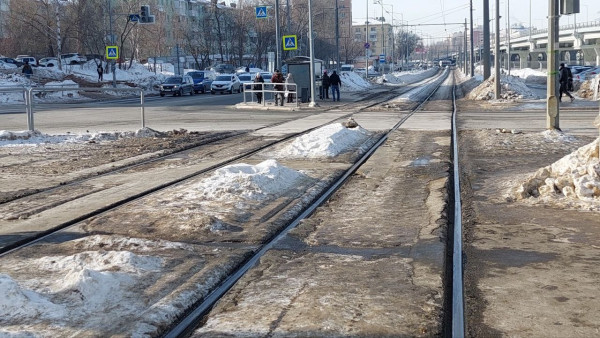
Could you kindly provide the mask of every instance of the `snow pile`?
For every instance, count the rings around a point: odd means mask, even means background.
[[[69,134],[65,135],[52,135],[44,134],[37,130],[31,131],[12,131],[0,130],[0,147],[11,146],[28,145],[35,146],[43,144],[76,143],[88,142],[93,141],[97,142],[104,141],[109,141],[126,138],[162,137],[163,133],[157,131],[146,127],[136,131],[118,132],[101,132],[97,133],[73,135]]]
[[[117,303],[127,307],[129,302],[136,298],[139,284],[148,274],[160,271],[162,267],[162,258],[150,256],[140,256],[128,251],[88,251],[69,256],[44,257],[23,262],[28,267],[55,277],[36,280],[16,281],[6,274],[0,274],[0,316],[4,322],[22,320],[28,318],[48,318],[72,320],[94,313],[103,313],[113,311]]]
[[[371,133],[359,126],[352,128],[348,128],[340,123],[335,123],[320,128],[297,138],[291,144],[287,146],[278,153],[278,156],[285,157],[299,157],[308,158],[333,157],[347,151],[351,150],[370,138]]]
[[[516,100],[525,98],[538,99],[538,98],[525,84],[523,80],[517,77],[509,76],[504,76],[502,75],[500,80],[501,86],[501,93],[500,98],[507,100]],[[495,81],[494,76],[492,76],[484,81],[478,86],[470,92],[467,98],[473,100],[490,100],[494,98]]]
[[[600,138],[564,157],[551,165],[540,169],[534,174],[518,185],[514,194],[517,199],[535,198],[543,202],[565,202],[569,205],[595,211],[600,211],[600,163],[599,156]]]
[[[395,72],[391,74],[385,74],[381,76],[376,79],[376,83],[382,84],[393,85],[398,85],[417,82],[425,79],[431,77],[437,73],[437,68],[430,68],[426,70],[420,69],[416,70],[412,70],[408,72]]]
[[[511,76],[515,76],[520,78],[528,82],[541,83],[545,83],[547,79],[547,73],[529,68],[524,68],[522,69],[511,69]]]
[[[36,92],[33,94],[42,99],[52,99],[53,101],[69,99],[76,99],[81,97],[77,91],[49,91],[47,92]],[[70,88],[79,87],[77,83],[71,80],[65,80],[63,81],[52,81],[45,84],[44,86],[50,89]]]
[[[248,201],[263,201],[275,198],[298,183],[298,181],[305,179],[307,176],[300,172],[283,166],[273,159],[269,159],[256,165],[251,165],[242,163],[227,166],[219,169],[210,177],[193,187],[192,192],[188,193],[185,197],[192,199],[196,199],[200,197],[208,201],[233,202],[237,204],[239,208],[244,208],[243,202]]]
[[[344,92],[350,92],[359,91],[370,88],[371,84],[358,74],[354,72],[341,72],[340,77],[342,84],[340,90]]]

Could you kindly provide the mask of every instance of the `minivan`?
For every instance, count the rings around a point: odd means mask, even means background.
[[[193,80],[194,84],[194,93],[200,93],[198,92],[204,93],[208,90],[210,90],[211,84],[215,80],[216,76],[215,72],[210,70],[200,70],[198,71],[191,71],[185,74],[190,76]]]

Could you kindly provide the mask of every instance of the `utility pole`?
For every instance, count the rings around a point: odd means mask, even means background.
[[[276,52],[275,69],[281,70],[280,69],[281,46],[279,20],[279,0],[275,0],[275,22],[276,28],[275,26],[276,34]]]
[[[473,32],[474,34],[473,25],[473,0],[470,0],[470,76],[473,77],[474,75],[474,62],[475,64],[474,55],[474,39]]]
[[[381,3],[382,13],[381,21],[382,49],[382,54],[384,54],[384,58],[388,58],[387,57],[387,54],[385,48],[385,41],[384,22],[384,11],[383,4],[382,0],[379,0],[380,5]],[[382,75],[386,72],[384,72],[385,66],[385,59],[384,59],[384,63],[381,64],[381,73]]]
[[[59,0],[55,0],[55,12],[57,27],[56,34],[57,32],[57,53],[58,69],[62,71],[62,62],[61,58],[62,50],[62,44],[61,29],[60,12],[59,7],[60,5]]]
[[[113,0],[108,0],[109,22],[110,37],[111,43],[114,47],[115,42],[115,38],[113,30],[113,14],[111,5],[112,1]],[[111,60],[112,82],[113,88],[116,88],[116,62],[113,58],[113,60]]]
[[[549,11],[548,16],[548,48],[547,53],[548,57],[547,68],[547,123],[546,125],[547,129],[556,129],[560,130],[559,123],[559,109],[556,84],[558,57],[557,59],[558,50],[556,50],[556,43],[558,39],[558,0],[548,0]]]
[[[290,7],[289,0],[286,0],[286,6],[287,24],[287,32],[288,34],[291,33],[291,22],[290,11]]]
[[[366,30],[365,51],[365,65],[366,63],[365,72],[365,80],[369,80],[368,79],[369,57],[368,56],[369,49],[367,48],[366,47],[368,45],[369,39],[369,23],[368,18],[369,20],[368,9],[368,0],[366,2],[366,11],[367,15],[366,24]]]
[[[339,72],[340,70],[340,62],[339,41],[339,15],[338,0],[335,0],[335,22],[336,26],[335,26],[336,46],[336,68]]]
[[[486,80],[490,77],[491,73],[490,64],[490,30],[489,7],[489,0],[483,0],[483,52],[481,56],[483,60],[483,79]]]
[[[464,36],[464,48],[463,59],[464,63],[463,67],[464,69],[464,73],[466,74],[468,73],[467,68],[467,20],[465,17]]]
[[[309,107],[315,107],[319,105],[315,101],[315,84],[314,49],[314,39],[313,35],[312,14],[312,0],[308,0],[309,18],[309,35],[310,47],[309,45],[310,53],[309,51],[310,59],[310,78],[311,98],[311,102],[309,103]]]
[[[495,77],[494,81],[495,87],[495,99],[500,99],[501,92],[500,81],[500,26],[499,22],[500,16],[500,10],[499,8],[500,0],[495,0],[495,11],[496,15],[495,24],[495,31],[494,64],[494,71]]]
[[[507,51],[508,55],[507,70],[509,76],[510,76],[511,66],[511,43],[510,45],[511,39],[510,16],[510,8],[509,3],[510,5],[510,0],[507,0]]]

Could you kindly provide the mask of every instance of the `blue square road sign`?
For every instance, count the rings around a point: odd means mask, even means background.
[[[258,6],[260,7],[256,7],[256,18],[267,18],[267,6]]]

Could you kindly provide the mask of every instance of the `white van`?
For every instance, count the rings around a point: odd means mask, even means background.
[[[345,64],[341,66],[341,71],[353,71],[355,67],[354,66],[354,65]]]

